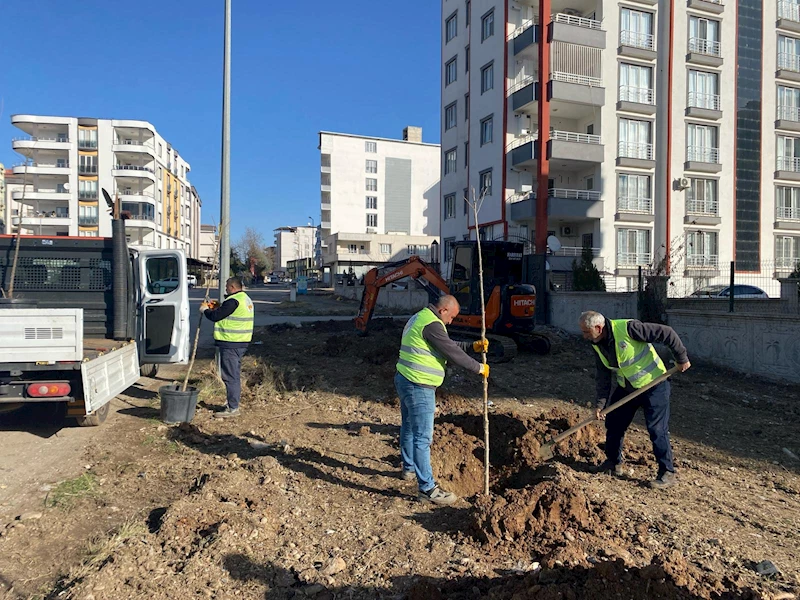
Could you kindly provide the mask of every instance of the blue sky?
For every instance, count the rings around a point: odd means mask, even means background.
[[[278,2],[267,0],[232,0],[232,80],[231,227],[234,240],[250,225],[263,232],[266,244],[273,244],[272,230],[278,226],[307,224],[309,215],[319,220],[319,170],[318,131],[325,130],[399,138],[405,125],[422,125],[424,142],[439,143],[440,5],[430,0],[377,1],[369,0]],[[223,0],[141,0],[122,4],[101,0],[0,0],[4,17],[0,26],[0,103],[0,161],[8,165],[21,161],[11,147],[11,138],[22,133],[10,125],[10,115],[19,113],[148,120],[192,165],[191,180],[203,198],[203,223],[219,222],[223,17]]]

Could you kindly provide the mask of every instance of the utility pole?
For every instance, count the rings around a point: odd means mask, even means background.
[[[549,33],[551,18],[551,0],[539,0],[539,50],[538,54],[539,66],[538,138],[535,144],[538,149],[537,172],[537,185],[535,231],[535,254],[545,255],[547,251],[547,244],[548,216],[547,212],[549,189],[549,162],[547,151],[550,134],[550,105],[548,95],[548,84],[550,77],[550,52]]]
[[[669,269],[670,244],[670,201],[672,181],[670,165],[671,159],[669,153],[671,130],[671,92],[669,83],[672,58],[672,48],[671,37],[673,0],[658,0],[658,19],[659,29],[657,37],[660,41],[658,48],[655,89],[656,87],[656,105],[660,109],[656,112],[655,127],[654,159],[656,163],[653,192],[655,222],[652,259],[654,265],[660,262],[659,250],[663,245],[666,268]]]
[[[230,74],[231,0],[225,0],[224,33],[223,99],[222,139],[221,162],[221,195],[219,244],[220,248],[219,275],[219,301],[223,300],[225,293],[225,285],[230,272]]]

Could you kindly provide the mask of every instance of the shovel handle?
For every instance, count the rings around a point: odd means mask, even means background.
[[[638,389],[611,405],[602,410],[600,414],[604,416],[623,405],[631,401],[646,391],[659,384],[678,371],[678,367],[674,366],[665,373],[643,387]],[[598,420],[594,416],[581,422],[569,429],[555,436],[550,440],[549,444],[555,444],[590,424]]]

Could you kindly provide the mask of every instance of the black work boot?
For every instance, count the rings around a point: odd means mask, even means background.
[[[677,482],[675,472],[663,470],[665,471],[659,471],[658,477],[650,482],[650,487],[654,489],[664,490],[674,486]]]
[[[624,473],[621,464],[615,463],[609,460],[606,460],[598,466],[593,467],[592,472],[598,474],[607,474],[617,476],[623,476]]]

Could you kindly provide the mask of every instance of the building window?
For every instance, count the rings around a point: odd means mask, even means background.
[[[445,22],[445,33],[446,43],[449,43],[452,39],[456,37],[457,33],[457,12],[451,15]]]
[[[469,102],[470,98],[470,94],[465,94],[464,99],[464,105],[465,121],[469,121],[470,106]]]
[[[447,238],[443,240],[444,251],[443,262],[451,262],[453,255],[453,245],[455,242],[455,237]]]
[[[445,108],[445,130],[448,130],[457,126],[457,104],[458,103],[454,102],[446,107]]]
[[[491,10],[482,17],[481,22],[481,40],[482,42],[494,35],[494,10]]]
[[[377,204],[378,202],[377,197],[373,196],[367,196],[366,199],[366,209],[378,210],[377,209]]]
[[[455,217],[455,206],[456,194],[449,194],[444,196],[444,219],[449,219]]]
[[[469,202],[468,204],[469,196],[469,189],[464,187],[462,200],[463,208],[463,213],[465,216],[468,212]]]
[[[800,89],[778,85],[777,119],[795,122],[800,122]]]
[[[651,261],[650,241],[651,231],[644,229],[619,229],[617,232],[617,267],[628,267],[645,266],[649,265]]]
[[[94,200],[98,198],[98,184],[97,180],[79,180],[79,200]]]
[[[718,267],[718,235],[716,232],[696,231],[691,231],[686,234],[687,241],[686,246],[687,250],[686,263],[687,267]]]
[[[699,71],[690,69],[688,73],[688,91],[687,106],[713,110],[721,110],[719,91],[719,77],[718,73]],[[780,104],[780,93],[779,95],[779,106]]]
[[[481,92],[482,94],[492,89],[493,89],[493,62],[490,63],[481,68]]]
[[[480,172],[479,176],[479,180],[480,194],[483,196],[491,196],[492,192],[492,169],[488,169]]]
[[[445,86],[449,85],[457,80],[457,57],[454,57],[446,63],[445,70]]]
[[[162,226],[163,220],[163,214],[160,210],[158,213],[158,225],[161,226]]]
[[[470,47],[469,45],[465,47],[465,73],[468,73],[470,68]]]
[[[374,178],[366,178],[366,190],[369,191],[377,191],[378,189],[378,180]]]
[[[466,4],[465,5],[466,11],[465,22],[466,26],[469,26],[470,24],[471,0],[466,0]]]
[[[491,115],[481,120],[480,125],[480,142],[481,146],[493,142],[493,115]]]
[[[776,247],[775,251],[776,263],[776,268],[783,270],[793,270],[800,266],[800,237],[792,236],[780,236],[776,238]]]
[[[716,126],[693,124],[687,124],[687,161],[691,161],[707,163],[719,163],[718,148],[718,135]]]
[[[161,181],[163,176],[162,169],[163,168],[159,166],[157,172],[158,180]]]
[[[687,196],[687,214],[693,214],[718,216],[718,183],[716,179],[696,178],[690,178],[691,184]]]
[[[78,134],[78,144],[80,149],[97,149],[97,129],[79,129]]]
[[[384,243],[380,244],[380,250],[382,254],[391,254],[392,250],[392,245],[390,244],[382,244]]]
[[[409,255],[427,256],[429,252],[427,245],[417,245],[411,244],[407,246],[407,251]]]
[[[654,104],[654,99],[652,81],[652,68],[648,66],[621,63],[619,69],[619,96],[618,100],[623,101],[650,105]]]
[[[689,52],[717,56],[721,55],[720,37],[719,33],[721,24],[717,21],[701,17],[689,16],[689,33],[688,48]]]
[[[800,172],[800,138],[784,136],[778,136],[777,145],[777,170],[781,171]]]
[[[158,143],[158,154],[159,158],[162,157],[163,151],[163,145],[160,143]]]
[[[456,172],[457,158],[457,152],[455,148],[452,149],[445,152],[445,157],[444,174],[447,175]]]
[[[373,141],[366,141],[365,144],[365,152],[372,153],[376,153],[377,151],[377,143]]]
[[[800,188],[795,187],[778,186],[776,190],[776,218],[780,220],[800,220]]]
[[[464,167],[466,168],[468,167],[469,159],[469,142],[465,142],[464,145]]]
[[[372,173],[374,174],[378,172],[377,160],[371,160],[367,159],[366,162],[366,172],[368,173]]]
[[[366,215],[366,226],[374,228],[377,227],[378,221],[378,215],[373,213],[370,213]]]
[[[618,191],[617,202],[619,211],[649,214],[652,214],[651,179],[650,175],[643,175],[624,173],[618,174]]]
[[[619,121],[619,141],[618,156],[638,159],[653,160],[653,154],[651,133],[652,123],[648,121],[621,118]]]
[[[357,254],[358,252],[358,248],[356,244],[349,244],[348,247],[348,252],[351,254]]]
[[[81,155],[79,158],[79,173],[86,174],[97,174],[97,156]]]
[[[620,44],[624,46],[634,47],[652,50],[655,48],[653,30],[654,15],[648,12],[644,12],[628,8],[622,8],[620,16]]]

